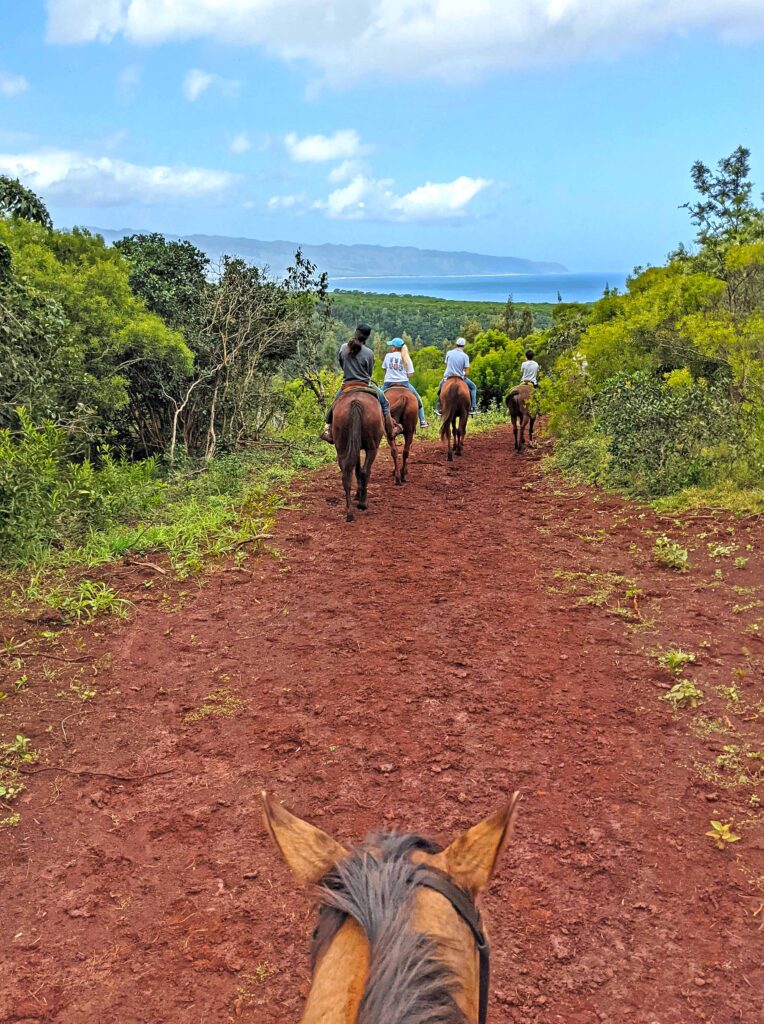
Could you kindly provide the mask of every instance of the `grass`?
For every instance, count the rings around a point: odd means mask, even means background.
[[[764,513],[764,488],[742,488],[729,481],[707,488],[688,488],[674,495],[658,499],[653,502],[653,507],[660,513],[686,512],[702,509],[715,509],[721,511],[728,511],[739,517],[747,517]]]
[[[233,717],[243,706],[243,701],[237,697],[226,687],[222,687],[213,691],[206,696],[202,705],[197,709],[185,715],[184,722],[193,723],[212,716]]]
[[[561,586],[549,588],[551,592],[558,592],[575,594],[577,606],[591,606],[608,609],[612,613],[624,618],[640,618],[638,607],[638,598],[640,593],[634,581],[614,572],[577,572],[555,569],[554,578],[561,581]],[[622,599],[627,601],[632,607],[624,606],[620,603]]]
[[[200,572],[206,561],[225,556],[246,545],[255,544],[270,529],[284,489],[298,473],[321,466],[333,458],[331,448],[316,439],[302,437],[299,441],[280,439],[265,440],[248,451],[224,455],[207,464],[190,464],[167,479],[164,486],[147,490],[143,504],[137,497],[122,504],[139,512],[79,536],[61,538],[56,545],[42,545],[30,552],[17,567],[29,566],[36,572],[63,570],[76,566],[94,568],[114,560],[156,552],[165,553],[178,575],[185,576]]]
[[[13,802],[25,789],[20,769],[25,764],[35,763],[39,758],[39,754],[30,748],[30,740],[21,734],[17,734],[12,742],[0,743],[0,798],[7,803]]]

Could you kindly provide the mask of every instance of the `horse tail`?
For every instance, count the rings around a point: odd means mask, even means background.
[[[361,403],[357,399],[353,399],[350,405],[349,413],[347,443],[345,454],[345,462],[350,468],[355,467],[361,452],[363,437],[363,411]]]
[[[519,395],[515,392],[510,392],[507,397],[506,401],[511,416],[522,417],[523,413],[521,400]]]

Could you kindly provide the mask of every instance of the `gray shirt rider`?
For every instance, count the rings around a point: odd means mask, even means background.
[[[374,367],[374,352],[364,344],[356,354],[349,354],[347,342],[339,349],[338,360],[343,372],[343,381],[370,381]]]

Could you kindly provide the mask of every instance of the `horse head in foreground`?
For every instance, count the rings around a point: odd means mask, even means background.
[[[271,835],[300,883],[318,886],[319,916],[313,939],[312,960],[313,977],[302,1024],[485,1024],[487,1011],[489,952],[475,899],[489,881],[511,833],[520,793],[514,793],[508,805],[455,838],[446,849],[420,836],[389,833],[373,834],[349,852],[322,830],[293,815],[263,794],[265,817]]]

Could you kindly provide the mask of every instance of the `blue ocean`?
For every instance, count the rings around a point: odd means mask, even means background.
[[[330,282],[332,289],[365,291],[386,294],[394,293],[426,296],[458,300],[504,302],[509,294],[518,302],[557,302],[559,297],[565,302],[590,302],[599,299],[606,287],[624,289],[627,275],[624,271],[614,272],[598,272],[485,276],[380,277],[333,277]]]

